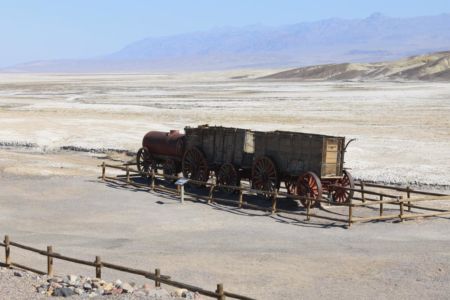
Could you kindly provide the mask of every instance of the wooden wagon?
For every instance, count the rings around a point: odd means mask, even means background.
[[[324,191],[329,193],[333,201],[341,203],[346,202],[352,197],[352,192],[344,189],[340,189],[339,186],[354,187],[353,180],[349,172],[344,170],[345,138],[341,137],[285,131],[264,132],[238,128],[230,128],[204,125],[195,128],[185,127],[186,150],[182,160],[182,170],[185,177],[201,181],[207,181],[211,172],[215,172],[217,184],[228,185],[239,185],[242,178],[249,179],[253,188],[266,191],[273,191],[279,189],[282,181],[289,193],[295,194],[315,199],[321,198]]]

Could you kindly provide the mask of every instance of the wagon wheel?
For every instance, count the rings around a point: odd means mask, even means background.
[[[175,176],[177,173],[176,165],[175,161],[171,159],[166,159],[168,160],[165,160],[162,166],[162,167],[164,174],[164,175]],[[173,181],[174,179],[165,178],[168,180]]]
[[[320,180],[314,172],[308,172],[298,177],[296,187],[296,191],[297,195],[306,197],[314,199],[320,199],[322,195],[322,186]],[[319,206],[320,202],[312,200],[302,199],[300,201],[304,207],[307,207],[309,202],[309,206],[312,207]]]
[[[239,186],[240,178],[239,180],[239,175],[235,167],[230,163],[226,163],[222,165],[217,173],[217,183],[221,185],[238,186]],[[236,190],[232,188],[229,188],[223,187],[222,190],[227,193],[230,194],[234,193]]]
[[[183,176],[189,179],[206,182],[209,178],[209,174],[208,165],[205,157],[201,151],[194,147],[189,149],[185,153],[183,157],[182,164],[182,168]]]
[[[333,201],[337,203],[348,203],[353,196],[354,192],[353,190],[348,190],[337,187],[333,187],[331,194]],[[348,188],[354,188],[354,183],[353,178],[349,172],[345,170],[343,172],[343,177],[336,182],[335,185],[336,185]]]
[[[274,163],[270,158],[264,156],[255,160],[252,167],[252,186],[254,189],[268,191],[273,192],[279,188],[279,183],[277,171],[276,167]],[[265,195],[266,197],[271,195]]]
[[[289,177],[284,180],[285,185],[286,189],[289,195],[290,194],[295,194],[296,186],[296,178],[294,177]]]
[[[136,163],[138,171],[142,174],[146,175],[146,176],[151,172],[153,165],[153,160],[151,155],[149,151],[145,148],[140,148],[137,153],[136,159]]]

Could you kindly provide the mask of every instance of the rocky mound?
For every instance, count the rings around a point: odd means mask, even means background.
[[[135,300],[133,299],[162,300],[171,300],[175,299],[184,300],[188,299],[195,300],[203,299],[199,294],[183,289],[178,289],[171,293],[161,287],[156,287],[150,283],[139,286],[131,282],[129,283],[118,280],[113,282],[109,282],[96,278],[92,278],[74,275],[49,277],[45,275],[41,276],[26,271],[14,270],[3,267],[0,267],[0,299],[8,299],[12,300],[25,299],[49,299],[49,296],[60,298],[70,297],[72,299],[82,299],[102,297],[102,298]]]
[[[329,80],[418,80],[441,81],[446,81],[450,80],[450,51],[445,52],[439,52],[431,54],[410,57],[405,59],[391,62],[369,63],[354,63],[332,64],[311,66],[289,70],[262,77],[262,79],[306,80],[320,80],[324,81]]]

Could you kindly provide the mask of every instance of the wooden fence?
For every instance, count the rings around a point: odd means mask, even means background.
[[[209,189],[208,197],[197,193],[186,193],[183,186],[175,188],[170,188],[157,184],[157,179],[163,179],[176,180],[180,177],[158,174],[152,171],[146,184],[138,183],[131,179],[142,176],[139,171],[131,167],[131,164],[113,165],[101,163],[102,173],[101,179],[105,181],[121,182],[135,187],[153,191],[164,191],[182,197],[186,194],[197,200],[203,200],[209,203],[215,202],[233,204],[240,208],[248,208],[268,211],[272,213],[282,213],[305,216],[307,222],[314,218],[342,223],[347,228],[353,224],[359,222],[379,221],[393,219],[398,219],[402,221],[409,219],[438,216],[450,215],[450,210],[423,206],[416,204],[425,201],[435,202],[440,201],[450,201],[450,195],[438,193],[415,190],[409,187],[404,188],[395,186],[383,185],[361,181],[357,182],[355,188],[345,188],[338,186],[329,185],[329,193],[320,199],[316,199],[290,194],[286,192],[257,190],[247,187],[222,185],[211,182],[204,182],[189,180],[191,184],[203,186]],[[319,214],[315,212],[314,208],[308,205],[313,202],[330,205],[347,207],[347,213],[339,217]],[[277,208],[277,203],[283,199],[306,200],[307,206],[304,211],[294,211]],[[338,188],[353,191],[354,195],[348,203],[333,203],[330,192],[334,188]],[[263,195],[271,197],[271,208],[248,203],[244,199],[246,195]],[[378,206],[379,215],[366,217],[356,217],[355,213],[357,208],[365,208]],[[239,193],[238,200],[216,197],[213,193],[220,189],[231,189]],[[106,176],[106,167],[124,171],[125,175],[111,176]],[[400,213],[396,214],[385,215],[385,205],[398,207]],[[418,195],[423,196],[418,198],[412,198]],[[414,207],[415,213],[411,212]],[[391,193],[394,190],[396,194]]]
[[[193,292],[198,292],[199,294],[221,300],[223,300],[227,297],[245,300],[254,300],[252,298],[225,291],[223,284],[217,284],[216,291],[211,291],[195,286],[177,281],[172,280],[170,276],[162,275],[160,269],[156,269],[152,272],[132,268],[118,265],[107,262],[101,260],[100,256],[95,256],[95,260],[89,261],[70,257],[54,252],[53,247],[48,245],[46,250],[42,250],[15,242],[12,241],[8,235],[5,235],[4,242],[0,243],[0,247],[5,247],[5,260],[4,264],[8,267],[14,267],[30,271],[38,274],[52,276],[54,275],[53,260],[57,259],[88,266],[95,268],[95,278],[102,278],[102,268],[106,268],[128,273],[139,275],[154,281],[155,287],[159,287],[163,284],[179,288],[183,288]],[[28,267],[19,263],[12,261],[11,254],[12,247],[16,247],[28,251],[40,254],[47,257],[47,272]]]

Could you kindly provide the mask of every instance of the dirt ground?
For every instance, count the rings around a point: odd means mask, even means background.
[[[265,72],[150,75],[24,75],[0,74],[0,235],[9,234],[13,240],[43,248],[53,244],[54,250],[72,256],[89,259],[99,254],[103,260],[151,270],[158,267],[175,279],[213,290],[220,281],[231,291],[263,299],[313,299],[318,298],[385,299],[447,299],[450,291],[450,218],[436,218],[398,223],[387,222],[358,224],[348,230],[284,215],[267,216],[263,212],[189,202],[181,206],[176,199],[146,192],[119,188],[98,181],[99,165],[105,159],[119,161],[129,159],[126,155],[108,151],[101,153],[62,151],[60,147],[76,147],[80,150],[118,149],[136,151],[145,132],[152,130],[182,129],[185,125],[209,124],[244,127],[261,130],[293,130],[346,136],[359,139],[349,147],[345,163],[355,177],[375,181],[425,184],[448,190],[450,169],[450,83],[385,82],[295,83],[266,82],[251,79]],[[25,264],[45,269],[45,258],[13,249],[12,258]],[[92,269],[57,261],[54,267],[66,273],[93,273]],[[106,277],[128,279],[125,274],[106,271]],[[229,79],[239,75],[247,79]]]
[[[98,182],[92,177],[51,176],[41,177],[4,175],[0,177],[2,183],[0,224],[1,234],[9,234],[13,240],[45,249],[46,245],[53,245],[54,250],[67,255],[93,260],[95,255],[100,255],[103,260],[151,270],[158,267],[175,279],[212,289],[220,282],[231,291],[263,299],[362,299],[447,299],[450,291],[450,230],[450,218],[437,218],[397,223],[379,223],[357,224],[350,229],[313,222],[304,222],[304,218],[292,218],[283,214],[270,216],[259,211],[239,210],[232,207],[188,202],[182,205],[176,199],[142,191],[126,189]],[[45,270],[45,259],[36,254],[30,254],[14,248],[12,254],[13,260]],[[93,269],[56,261],[54,270],[68,273],[93,274]],[[109,279],[123,278],[139,282],[137,277],[105,271],[104,275]]]

